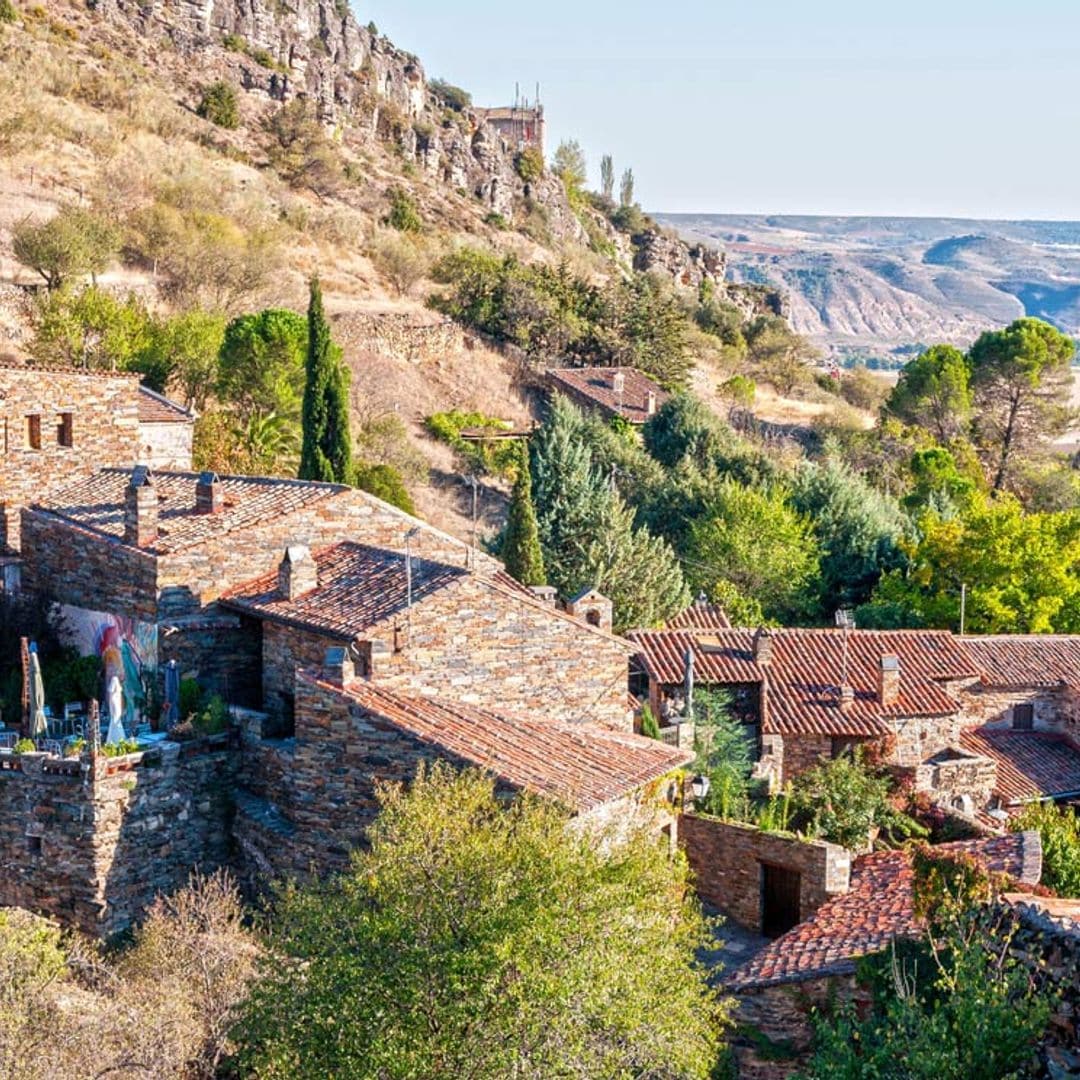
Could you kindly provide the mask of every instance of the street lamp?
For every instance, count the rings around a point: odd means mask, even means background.
[[[708,794],[710,787],[710,780],[706,775],[698,774],[691,781],[691,788],[694,798],[699,801],[704,800]]]

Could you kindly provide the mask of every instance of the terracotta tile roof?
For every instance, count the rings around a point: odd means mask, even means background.
[[[262,618],[324,633],[350,641],[364,631],[407,608],[408,589],[405,554],[348,542],[344,542],[313,553],[318,573],[319,587],[290,601],[278,592],[277,570],[226,591],[220,599],[222,605]],[[413,556],[412,561],[412,596],[414,605],[469,574],[466,570]]]
[[[277,570],[227,590],[219,600],[224,606],[258,617],[350,641],[405,610],[408,598],[404,554],[347,541],[313,552],[318,572],[318,588],[289,602],[277,593]],[[467,578],[518,602],[542,609],[553,618],[569,621],[591,633],[601,635],[631,654],[632,648],[627,641],[541,602],[532,592],[501,568],[471,572],[462,568],[413,556],[413,604],[419,605],[439,591]]]
[[[646,406],[647,395],[651,391],[655,396],[657,409],[671,396],[649,377],[632,367],[549,368],[546,375],[553,388],[574,397],[587,399],[591,404],[613,415],[619,415],[632,423],[644,423],[649,417]],[[621,394],[614,389],[614,377],[617,373],[623,375],[624,387]]]
[[[698,685],[735,685],[768,682],[762,724],[766,733],[873,737],[888,732],[885,720],[894,717],[953,715],[960,706],[940,684],[940,680],[975,675],[969,660],[948,631],[851,631],[848,641],[847,682],[855,690],[854,700],[841,709],[836,692],[843,670],[843,633],[837,629],[771,629],[772,658],[767,668],[754,659],[754,631],[749,629],[720,630],[709,633],[697,631],[636,631],[627,636],[639,647],[638,662],[661,684],[674,685],[683,683],[687,647],[693,650],[695,681]],[[900,658],[900,694],[896,702],[883,706],[877,699],[878,674],[882,656],[894,655]]]
[[[1048,688],[1063,684],[1076,685],[1080,680],[1080,635],[993,635],[980,637],[965,637],[959,640],[980,674],[985,685],[999,688],[1014,687]]]
[[[1013,804],[1049,797],[1057,797],[1080,792],[1080,750],[1062,735],[1037,731],[982,728],[961,731],[961,744],[964,749],[993,759],[998,765],[995,792],[1005,804]]]
[[[739,991],[853,971],[857,958],[883,950],[893,938],[916,936],[921,928],[913,910],[911,856],[907,850],[870,853],[854,859],[850,891],[825,903],[811,917],[771,943],[723,981],[728,989]],[[1041,844],[1037,832],[1026,832],[939,845],[934,850],[974,853],[988,870],[1001,873],[1026,884],[1037,884],[1041,873]]]
[[[224,509],[216,514],[200,514],[195,511],[195,488],[199,473],[153,471],[153,482],[158,494],[160,532],[157,543],[143,550],[160,555],[179,551],[258,523],[278,518],[349,490],[339,485],[270,478],[227,476],[220,478],[224,491]],[[108,468],[100,471],[61,490],[50,497],[47,505],[39,505],[34,508],[102,535],[122,541],[126,490],[131,476],[131,470]]]
[[[140,423],[193,423],[195,418],[189,410],[145,386],[139,385],[138,418]]]
[[[665,630],[684,630],[707,631],[731,629],[732,625],[726,613],[718,606],[700,596],[686,608],[668,620],[664,626]]]
[[[691,760],[693,754],[642,736],[614,731],[591,724],[570,724],[507,716],[456,703],[409,696],[359,680],[343,690],[321,680],[315,671],[300,671],[297,676],[340,693],[438,749],[491,772],[516,788],[558,799],[580,811],[591,809],[629,794]]]

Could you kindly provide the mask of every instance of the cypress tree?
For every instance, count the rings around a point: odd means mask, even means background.
[[[310,296],[308,312],[308,350],[302,416],[303,438],[299,475],[301,479],[342,483],[352,483],[351,440],[349,422],[348,393],[348,374],[341,360],[341,349],[331,342],[329,326],[324,315],[321,288],[318,278],[312,278],[310,285]]]
[[[519,457],[519,462],[511,499],[508,521],[501,553],[508,572],[521,583],[530,586],[546,584],[546,579],[536,517],[531,494],[531,481],[528,454],[523,445]]]

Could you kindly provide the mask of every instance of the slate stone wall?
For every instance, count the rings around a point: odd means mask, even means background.
[[[2,538],[12,547],[19,547],[18,507],[45,500],[51,492],[105,466],[134,466],[140,449],[137,375],[76,371],[52,371],[0,365],[0,490],[3,500]],[[61,414],[71,414],[71,447],[59,445],[58,430]],[[29,446],[27,416],[39,417],[40,450]]]
[[[170,892],[185,884],[193,868],[211,869],[228,862],[233,761],[220,737],[216,742],[186,745],[166,743],[154,751],[121,759],[95,758],[62,762],[42,755],[0,755],[0,906],[18,906],[48,915],[95,936],[110,936],[137,921],[159,893]]]
[[[695,887],[700,897],[741,925],[755,932],[760,932],[762,913],[762,863],[797,871],[800,875],[800,921],[805,920],[827,900],[847,891],[850,887],[851,853],[837,845],[821,841],[805,841],[765,832],[753,826],[695,814],[685,814],[679,822],[679,839],[695,875]]]

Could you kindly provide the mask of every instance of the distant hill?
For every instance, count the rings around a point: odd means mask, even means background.
[[[904,359],[914,347],[941,340],[966,345],[982,331],[1026,314],[1045,318],[1069,334],[1080,335],[1080,222],[996,221],[932,218],[656,214],[659,220],[691,239],[723,242],[728,251],[728,273],[734,280],[777,285],[790,292],[792,321],[796,328],[838,355]]]

